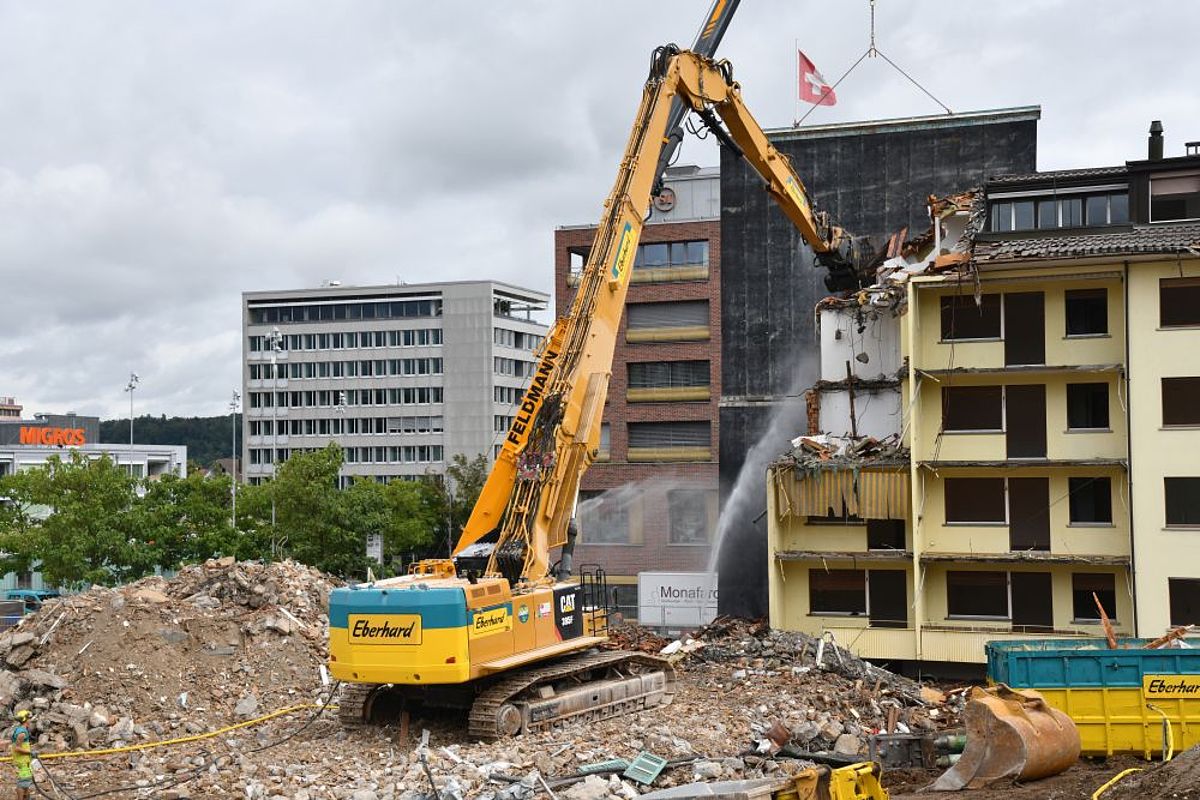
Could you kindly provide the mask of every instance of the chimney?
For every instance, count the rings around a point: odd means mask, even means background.
[[[1151,122],[1148,144],[1148,159],[1154,161],[1163,159],[1163,126],[1160,120],[1155,120]]]

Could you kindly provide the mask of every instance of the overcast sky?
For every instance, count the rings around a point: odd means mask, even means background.
[[[5,323],[0,338],[0,395],[15,395],[27,411],[67,411],[111,417],[129,413],[125,384],[132,369],[141,375],[136,414],[226,414],[230,392],[240,384],[240,293],[247,290],[311,287],[328,278],[363,285],[443,279],[499,279],[550,291],[554,226],[595,222],[612,182],[654,45],[691,42],[710,0],[643,0],[482,2],[23,2],[0,0],[0,278]],[[1105,165],[1143,157],[1149,121],[1164,120],[1167,155],[1182,155],[1184,141],[1200,139],[1199,3],[1160,1],[909,2],[878,0],[877,46],[955,111],[1040,104],[1039,169]],[[790,126],[796,117],[795,41],[832,82],[867,49],[867,0],[744,0],[719,53],[732,61],[748,104],[764,128]],[[880,59],[865,60],[838,89],[838,104],[808,117],[818,123],[937,113],[940,109]],[[679,163],[716,164],[713,148],[690,141]]]

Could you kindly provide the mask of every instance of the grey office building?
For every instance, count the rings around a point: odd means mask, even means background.
[[[244,475],[253,484],[271,476],[276,466],[294,453],[316,450],[336,441],[344,450],[343,484],[358,475],[386,480],[442,473],[454,454],[494,456],[535,363],[534,352],[548,331],[540,319],[549,302],[548,294],[492,281],[472,281],[363,287],[331,285],[316,289],[243,293],[243,375]]]

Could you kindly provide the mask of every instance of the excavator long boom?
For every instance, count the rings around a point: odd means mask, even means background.
[[[500,531],[487,572],[527,583],[545,582],[550,572],[550,549],[564,544],[581,477],[596,455],[614,348],[639,238],[645,221],[673,102],[678,99],[689,110],[698,113],[726,144],[740,150],[765,181],[766,186],[823,264],[835,269],[855,270],[857,257],[851,237],[814,209],[806,190],[787,158],[775,149],[744,104],[729,64],[669,45],[656,50],[629,141],[569,311],[556,322],[540,350],[536,370],[490,474],[455,549],[455,554],[493,531]]]

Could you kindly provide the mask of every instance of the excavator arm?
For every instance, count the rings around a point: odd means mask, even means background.
[[[538,354],[538,365],[492,470],[455,549],[455,554],[495,530],[500,532],[488,566],[488,573],[536,584],[550,577],[549,551],[565,543],[580,479],[595,457],[614,350],[632,267],[653,189],[660,175],[660,158],[675,102],[699,114],[726,144],[739,150],[762,176],[768,189],[823,264],[833,269],[855,270],[857,257],[851,237],[814,209],[804,186],[787,159],[773,147],[744,104],[729,64],[669,46],[656,50],[632,131],[570,309],[556,322]]]

